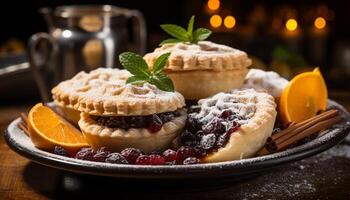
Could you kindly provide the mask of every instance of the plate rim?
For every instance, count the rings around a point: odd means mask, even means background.
[[[325,134],[305,144],[280,152],[263,156],[238,160],[213,163],[207,163],[191,165],[157,166],[126,165],[120,164],[98,163],[90,161],[79,160],[72,158],[68,158],[44,151],[34,147],[34,151],[26,146],[18,145],[19,143],[11,138],[11,133],[22,119],[18,118],[11,122],[5,130],[4,138],[7,144],[11,149],[24,157],[37,163],[58,169],[79,173],[103,176],[111,176],[125,178],[176,178],[200,178],[202,173],[209,169],[214,177],[226,176],[233,173],[246,174],[261,171],[271,168],[271,165],[278,166],[286,163],[303,159],[314,155],[324,151],[334,146],[342,141],[349,134],[350,130],[349,126],[345,127],[337,127],[330,130],[328,128]],[[350,115],[345,108],[334,101],[329,100],[329,103],[341,110],[347,120],[343,123],[349,123]]]

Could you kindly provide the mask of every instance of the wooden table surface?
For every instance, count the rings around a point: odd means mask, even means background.
[[[350,136],[342,143],[323,153],[291,164],[284,165],[264,174],[241,182],[234,182],[217,180],[213,181],[200,181],[188,184],[184,182],[171,183],[166,181],[148,182],[126,180],[80,175],[50,168],[34,163],[10,150],[6,144],[3,137],[0,137],[0,200],[5,199],[86,199],[98,198],[129,199],[240,199],[350,199]],[[18,116],[20,112],[27,111],[31,104],[17,105],[0,105],[0,133],[2,134],[9,122]],[[349,101],[341,97],[342,103],[347,103],[349,109]]]

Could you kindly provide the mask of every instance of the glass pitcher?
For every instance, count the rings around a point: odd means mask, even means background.
[[[39,10],[43,15],[49,28],[48,33],[37,33],[32,36],[29,41],[28,57],[31,68],[44,102],[50,101],[51,97],[50,93],[50,89],[59,82],[70,78],[78,72],[83,70],[88,71],[92,70],[98,67],[119,67],[118,56],[121,52],[128,50],[144,54],[146,46],[146,30],[144,18],[140,12],[136,10],[131,10],[108,5],[95,6],[97,5],[80,5],[78,6],[62,6],[52,10],[48,8],[43,8]],[[128,27],[132,27],[132,31],[129,32]]]

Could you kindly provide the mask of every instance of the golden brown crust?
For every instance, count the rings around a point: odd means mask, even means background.
[[[154,63],[159,56],[165,53],[171,52],[168,62],[165,69],[173,71],[205,70],[221,71],[246,68],[251,65],[251,61],[245,52],[223,45],[218,44],[208,41],[201,41],[196,44],[183,43],[169,44],[165,44],[160,47],[155,49],[154,52],[146,54],[144,57],[149,66],[153,66]]]
[[[151,133],[145,128],[131,128],[127,130],[122,129],[118,128],[109,128],[105,126],[98,125],[87,113],[81,113],[81,117],[79,121],[79,126],[88,142],[92,147],[97,148],[102,147],[106,147],[111,150],[116,151],[120,151],[126,148],[131,147],[138,148],[148,153],[154,151],[161,150],[168,147],[171,143],[173,139],[177,136],[185,125],[186,120],[187,116],[185,110],[181,110],[181,115],[168,122],[164,123],[160,131],[155,133]]]
[[[183,96],[177,92],[168,92],[162,91],[153,85],[146,83],[140,86],[125,84],[126,79],[131,75],[125,70],[101,68],[87,73],[81,72],[71,79],[66,81],[64,81],[52,89],[53,98],[55,103],[60,106],[70,108],[93,115],[106,116],[116,116],[145,115],[173,111],[184,106],[185,104]]]
[[[228,92],[234,89],[240,88],[244,81],[244,78],[248,70],[244,67],[243,69],[220,71],[203,70],[195,71],[171,72],[167,73],[173,81],[175,86],[176,91],[180,92],[186,99],[191,100],[196,100],[208,97],[220,92]]]

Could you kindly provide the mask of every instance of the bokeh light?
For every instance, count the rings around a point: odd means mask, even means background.
[[[287,21],[285,25],[286,29],[290,31],[295,31],[297,29],[298,25],[297,21],[294,19],[291,19],[287,20]]]
[[[326,24],[326,20],[322,17],[317,17],[314,22],[314,26],[318,29],[321,29],[325,28]]]
[[[210,21],[210,25],[215,28],[220,27],[222,23],[222,19],[221,16],[217,15],[213,15],[212,17],[211,15]]]
[[[209,9],[214,11],[215,10],[219,9],[220,7],[220,0],[208,0],[208,3],[207,4]]]
[[[229,28],[233,28],[234,27],[236,23],[236,19],[232,16],[227,16],[226,18],[225,16],[224,23],[225,27],[231,29]]]

